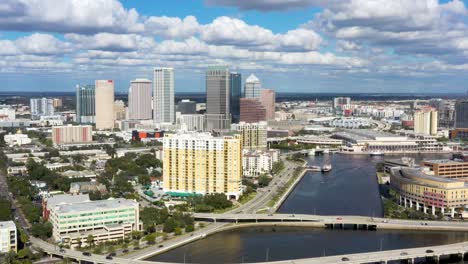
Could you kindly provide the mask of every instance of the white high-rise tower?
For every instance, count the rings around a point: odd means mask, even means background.
[[[174,68],[165,68],[161,67],[159,68],[154,68],[153,95],[154,106],[153,109],[154,113],[153,116],[155,124],[162,123],[175,123],[175,115],[174,92]]]
[[[138,120],[146,120],[152,118],[152,105],[151,107],[152,102],[151,97],[152,99],[152,92],[151,81],[147,79],[138,79],[131,81],[131,85],[129,89],[128,100],[128,107],[129,119]]]

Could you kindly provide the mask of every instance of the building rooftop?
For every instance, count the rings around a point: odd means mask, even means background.
[[[90,201],[89,195],[87,194],[80,194],[76,195],[66,194],[62,194],[58,195],[54,195],[47,198],[47,207],[51,208],[56,206],[59,205],[64,204],[77,203],[86,201]]]
[[[138,207],[137,201],[120,198],[115,199],[111,198],[110,199],[104,200],[88,201],[77,203],[57,205],[56,209],[57,213],[71,213],[75,212],[77,213],[81,212],[98,211],[103,210],[123,208],[132,207]]]
[[[16,226],[14,222],[12,221],[4,221],[0,222],[0,229],[7,229],[5,228],[12,229],[16,229]]]
[[[463,164],[468,163],[468,162],[466,162],[459,160],[442,159],[438,159],[440,160],[425,160],[424,162],[428,163],[441,164]]]

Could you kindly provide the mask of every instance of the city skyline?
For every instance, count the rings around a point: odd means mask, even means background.
[[[175,77],[175,92],[204,92],[204,72],[208,66],[223,64],[246,77],[255,73],[265,87],[280,92],[309,92],[313,93],[342,92],[431,92],[466,93],[468,46],[467,1],[453,0],[400,1],[391,3],[380,0],[368,5],[363,1],[333,1],[301,0],[277,2],[268,0],[241,2],[229,0],[214,0],[182,2],[176,1],[157,6],[148,1],[129,1],[105,0],[89,2],[85,1],[70,3],[63,1],[58,5],[53,1],[42,1],[35,6],[28,1],[7,1],[2,4],[0,24],[0,42],[4,48],[0,53],[0,61],[4,62],[0,73],[1,91],[70,91],[77,84],[90,84],[97,79],[111,79],[115,81],[117,93],[126,90],[130,81],[136,78],[152,78],[152,67],[173,67],[178,73]]]

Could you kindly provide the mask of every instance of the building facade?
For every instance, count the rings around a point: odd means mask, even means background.
[[[101,243],[107,241],[114,241],[122,239],[129,236],[131,232],[140,230],[139,213],[139,203],[134,201],[120,198],[112,199],[105,200],[88,201],[72,203],[61,203],[50,208],[49,219],[53,226],[53,237],[56,241],[60,241],[64,244],[74,246],[78,246],[80,239],[82,244],[86,244],[88,236],[92,235],[93,239],[93,243]]]
[[[245,122],[254,123],[262,121],[266,121],[266,110],[262,103],[261,103],[259,99],[255,98],[241,98],[240,101],[240,122]]]
[[[30,100],[30,107],[31,117],[35,119],[37,119],[41,116],[47,116],[54,115],[55,110],[53,104],[53,99],[43,98],[33,98],[31,99]]]
[[[252,74],[246,79],[245,83],[244,92],[244,97],[247,98],[260,98],[261,83],[259,79],[253,74]]]
[[[82,86],[76,85],[76,117],[78,123],[95,123],[95,85],[90,85]]]
[[[263,174],[270,173],[272,169],[275,162],[279,161],[279,150],[257,151],[250,151],[246,150],[243,154],[243,177],[257,177]]]
[[[274,90],[268,89],[262,89],[260,93],[260,100],[265,109],[266,113],[266,120],[274,120],[275,118],[275,110],[276,94]]]
[[[452,102],[442,101],[438,106],[438,125],[439,127],[448,128],[452,128],[454,127],[455,119],[455,106]]]
[[[191,101],[187,99],[184,99],[177,103],[176,110],[176,112],[180,112],[179,113],[184,115],[187,114],[196,114],[197,112],[196,107],[196,103],[195,101]]]
[[[87,143],[92,142],[92,126],[88,125],[83,125],[75,126],[70,125],[66,126],[56,126],[52,127],[52,139],[53,143],[57,145],[66,144],[83,143]]]
[[[337,97],[333,99],[333,102],[332,107],[335,109],[343,106],[350,105],[351,103],[351,98],[349,97]]]
[[[128,119],[137,120],[145,120],[152,119],[152,82],[147,79],[137,79],[132,81],[129,89],[128,98]]]
[[[242,77],[241,73],[234,72],[230,74],[231,104],[230,102],[231,108],[232,122],[235,123],[239,122],[240,114],[240,99],[242,96]]]
[[[205,116],[201,114],[184,114],[179,116],[179,122],[181,126],[181,129],[187,131],[205,131],[206,128],[205,121],[206,123]]]
[[[153,73],[154,77],[153,82],[153,102],[154,100],[153,115],[154,121],[156,124],[165,123],[175,123],[175,111],[174,94],[175,90],[174,85],[174,68],[167,68],[161,67],[159,68],[154,68]]]
[[[114,125],[114,84],[113,80],[95,80],[95,95],[96,117],[96,129],[102,130],[109,129],[113,129]]]
[[[16,146],[20,146],[28,144],[30,144],[32,141],[28,136],[27,134],[22,134],[20,129],[19,131],[18,129],[17,133],[13,134],[8,134],[4,136],[4,140],[5,144],[11,147]]]
[[[468,100],[464,100],[466,101],[459,101],[456,103],[455,110],[455,126],[457,129],[464,128],[468,128]]]
[[[16,253],[18,249],[17,233],[17,229],[15,223],[12,221],[2,221],[4,222],[0,222],[0,253],[5,253],[14,252]]]
[[[423,162],[423,166],[427,167],[431,174],[446,178],[458,179],[468,181],[468,162],[457,161],[453,160],[431,160]]]
[[[176,134],[166,135],[163,140],[164,158],[163,177],[164,191],[172,195],[177,195],[178,193],[191,194],[199,194],[222,193],[226,194],[228,198],[233,198],[238,199],[242,193],[241,183],[242,179],[242,148],[240,135],[235,136],[215,137],[208,133],[180,133]]]
[[[228,66],[209,66],[206,75],[206,110],[207,118],[206,116],[207,128],[209,130],[224,130],[229,128],[231,121],[230,105],[231,97],[231,91],[230,72]]]
[[[239,133],[242,137],[242,141],[243,149],[252,150],[263,150],[267,148],[267,122],[250,123],[240,122],[241,123],[231,125],[231,129]]]
[[[454,218],[456,212],[463,211],[468,203],[468,186],[465,182],[453,179],[439,177],[425,174],[420,169],[414,168],[396,167],[391,169],[390,176],[390,188],[394,190],[402,206],[412,208],[426,213],[449,215]]]
[[[417,134],[431,135],[435,135],[437,134],[438,126],[438,112],[432,109],[424,109],[422,110],[416,111],[414,115],[414,132]]]

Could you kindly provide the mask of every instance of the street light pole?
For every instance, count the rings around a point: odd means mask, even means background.
[[[380,238],[380,251],[382,251],[383,246],[383,242],[384,238]]]

